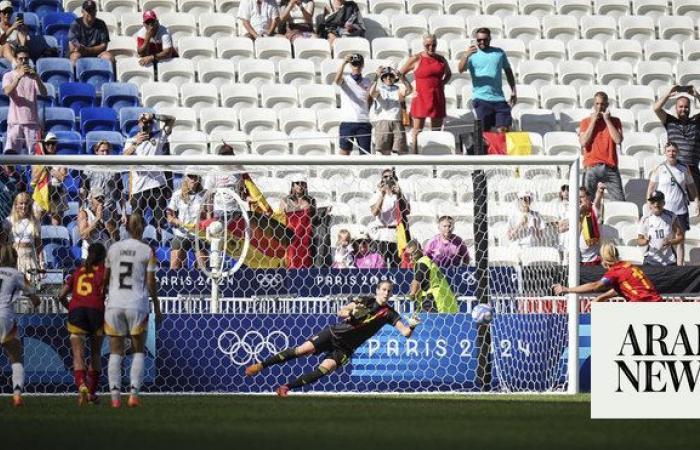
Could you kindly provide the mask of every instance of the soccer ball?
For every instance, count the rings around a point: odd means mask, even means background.
[[[224,230],[222,222],[218,221],[214,221],[207,226],[207,234],[212,238],[218,238],[222,236]]]
[[[471,314],[473,320],[479,325],[489,324],[493,318],[493,310],[491,306],[487,304],[478,304],[472,309]]]

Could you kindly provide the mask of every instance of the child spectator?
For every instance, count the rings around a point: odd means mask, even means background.
[[[354,255],[351,244],[351,237],[350,232],[346,229],[342,229],[338,232],[336,246],[334,252],[332,267],[335,268],[345,269],[354,267]]]

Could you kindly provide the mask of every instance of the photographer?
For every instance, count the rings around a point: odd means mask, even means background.
[[[394,70],[390,67],[381,67],[377,68],[377,76],[369,91],[369,95],[373,100],[373,115],[375,134],[375,149],[385,155],[389,155],[393,152],[399,154],[406,154],[407,148],[405,130],[402,120],[402,109],[401,105],[405,102],[405,98],[413,92],[412,87],[402,73]],[[396,84],[398,80],[402,81],[403,89]]]
[[[4,74],[2,80],[3,92],[10,100],[7,122],[7,130],[4,151],[11,150],[19,154],[27,153],[32,155],[40,128],[38,116],[37,98],[38,93],[44,97],[47,93],[47,89],[35,70],[31,67],[29,53],[26,48],[17,48],[16,65],[15,69]]]
[[[347,55],[337,72],[334,83],[340,87],[341,109],[341,122],[339,126],[339,146],[341,155],[348,155],[352,152],[353,144],[350,139],[354,139],[361,154],[369,154],[371,145],[371,126],[369,118],[369,89],[372,82],[369,78],[362,75],[362,70],[364,66],[364,57],[359,54]],[[344,71],[347,64],[351,64],[351,74],[345,76]]]
[[[2,52],[1,56],[16,64],[15,57],[15,49],[18,47],[25,47],[28,43],[28,33],[27,28],[24,24],[23,13],[18,13],[14,23],[11,22],[11,17],[13,13],[12,3],[8,0],[0,1],[0,32],[0,45],[2,48]]]
[[[397,209],[404,216],[410,214],[410,204],[404,196],[398,183],[397,177],[392,169],[385,169],[382,174],[382,179],[378,186],[378,191],[370,201],[372,214],[375,218],[374,222],[370,224],[370,228],[374,231],[378,251],[383,255],[387,263],[391,267],[399,267],[400,259],[398,252],[396,231],[398,223],[398,218]]]
[[[138,32],[136,36],[137,42],[137,50],[139,57],[139,64],[145,66],[169,59],[175,56],[171,34],[166,27],[162,25],[159,21],[155,11],[151,10],[147,10],[143,12],[143,26]]]
[[[133,171],[131,181],[131,201],[132,213],[139,213],[143,216],[147,207],[151,207],[155,224],[159,231],[163,230],[166,225],[166,218],[165,214],[170,194],[165,175],[162,171]],[[164,155],[163,148],[167,141],[176,119],[171,116],[144,113],[138,118],[139,130],[136,135],[128,139],[125,144],[124,155],[151,156]],[[156,120],[164,122],[163,129],[154,130]]]
[[[78,228],[81,240],[81,257],[84,261],[88,254],[88,247],[93,243],[101,243],[107,248],[117,240],[118,230],[115,222],[110,219],[110,212],[105,209],[105,193],[102,188],[98,186],[93,186],[89,193],[89,199],[80,211],[78,215]]]

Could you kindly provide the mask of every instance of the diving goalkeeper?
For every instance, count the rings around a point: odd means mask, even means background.
[[[286,398],[289,390],[301,387],[312,383],[335,370],[349,361],[354,351],[375,334],[386,324],[391,324],[405,337],[410,337],[419,322],[417,318],[410,318],[407,326],[402,322],[399,314],[387,303],[392,293],[393,283],[389,281],[382,281],[377,285],[375,297],[369,296],[359,297],[352,302],[341,308],[338,314],[342,322],[329,326],[296,348],[288,348],[261,362],[253,364],[245,369],[246,376],[254,376],[267,367],[277,364],[281,364],[300,357],[315,354],[326,353],[318,369],[303,375],[295,381],[280,386],[276,391],[277,395]]]

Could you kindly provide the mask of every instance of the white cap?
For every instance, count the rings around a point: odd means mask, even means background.
[[[367,231],[363,229],[357,232],[355,238],[354,236],[354,241],[365,240],[369,241],[371,240]]]
[[[5,0],[1,1],[0,2],[0,11],[2,11],[8,9],[13,9],[13,7],[11,1]]]
[[[531,192],[529,191],[519,191],[517,194],[518,199],[528,198],[532,199],[533,196]]]
[[[50,132],[48,133],[47,133],[43,140],[43,142],[54,141],[58,141],[58,138],[54,133]],[[2,2],[0,2],[0,7],[2,4]]]

